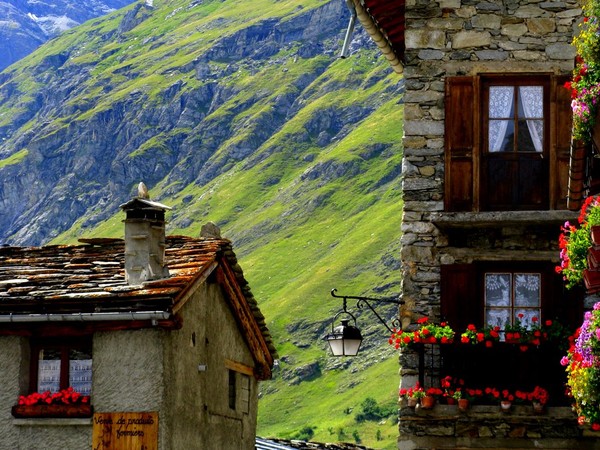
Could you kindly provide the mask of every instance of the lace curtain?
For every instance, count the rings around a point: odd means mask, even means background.
[[[489,152],[496,152],[504,151],[508,144],[508,138],[514,131],[514,113],[513,108],[515,91],[514,86],[491,86],[489,92]],[[543,86],[521,86],[518,90],[519,119],[525,119],[531,140],[536,152],[542,152],[543,146]],[[512,145],[507,149],[512,151]]]
[[[486,324],[490,326],[499,326],[503,329],[507,322],[512,323],[522,313],[521,323],[527,327],[531,326],[533,317],[540,318],[541,306],[541,275],[537,273],[486,273],[485,278],[485,296]]]

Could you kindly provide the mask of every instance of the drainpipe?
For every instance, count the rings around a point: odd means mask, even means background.
[[[348,56],[349,46],[351,42],[351,38],[355,25],[357,14],[356,9],[352,0],[346,0],[346,4],[351,13],[351,15],[347,30],[345,35],[343,44],[342,49],[340,54],[340,58],[344,59]]]
[[[403,66],[391,47],[387,39],[375,25],[373,19],[364,8],[360,0],[351,0],[354,6],[354,9],[359,20],[368,33],[390,64],[395,72],[399,74],[403,74]]]
[[[62,314],[18,314],[0,315],[0,323],[44,322],[70,322],[103,321],[121,321],[144,320],[166,320],[172,317],[170,313],[163,311],[132,311],[128,312],[106,312],[84,313]]]

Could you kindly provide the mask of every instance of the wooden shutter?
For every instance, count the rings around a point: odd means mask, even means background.
[[[472,264],[441,265],[441,310],[442,318],[448,321],[451,327],[460,334],[464,329],[471,323],[481,327],[483,323],[483,306],[482,301],[478,293],[478,284],[475,266]]]
[[[564,83],[571,78],[568,76],[554,76],[552,79],[552,89],[551,98],[553,103],[550,123],[553,142],[554,152],[550,159],[551,206],[552,209],[567,209],[567,203],[569,172],[569,164],[571,141],[572,120],[571,97],[571,91],[564,87]],[[572,186],[581,195],[583,188],[583,171],[582,169],[578,179],[580,183],[578,187]]]
[[[571,333],[582,324],[583,318],[583,307],[584,289],[581,287],[576,287],[571,289],[567,289],[561,275],[555,273],[554,266],[555,265],[548,263],[544,272],[544,282],[542,288],[542,319],[558,320],[564,325],[570,328]]]
[[[445,211],[472,211],[474,207],[475,156],[474,151],[476,119],[477,115],[475,105],[475,90],[473,77],[447,77],[445,87]]]

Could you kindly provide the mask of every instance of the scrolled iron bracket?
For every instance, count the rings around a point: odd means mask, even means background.
[[[343,299],[343,312],[349,314],[354,318],[347,310],[347,299],[357,300],[356,305],[357,309],[362,309],[366,306],[370,309],[380,322],[381,322],[391,334],[393,331],[376,311],[370,302],[377,303],[384,303],[400,305],[406,304],[405,302],[396,298],[374,298],[362,296],[340,295],[336,295],[337,289],[335,288],[331,290],[331,295],[335,298],[339,298]],[[391,323],[394,328],[401,328],[401,323],[396,317]]]

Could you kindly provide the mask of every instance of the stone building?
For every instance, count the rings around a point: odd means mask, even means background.
[[[254,449],[259,381],[269,379],[276,353],[265,323],[228,240],[221,238],[215,226],[203,227],[203,237],[164,236],[165,206],[141,197],[126,203],[125,239],[86,239],[81,245],[36,247],[0,247],[0,419],[0,448],[11,449],[183,449]],[[66,398],[73,405],[51,404],[47,406],[25,404],[34,392],[60,391],[70,386],[83,396]]]
[[[536,320],[555,320],[572,330],[581,323],[585,293],[566,289],[553,267],[560,261],[557,239],[564,221],[576,221],[578,204],[585,192],[584,176],[592,176],[597,169],[590,158],[575,154],[582,149],[571,148],[571,123],[570,92],[563,86],[574,69],[575,49],[570,45],[583,15],[579,1],[544,2],[527,0],[497,1],[444,0],[431,2],[396,0],[354,0],[349,3],[352,13],[360,20],[397,73],[405,80],[402,245],[403,306],[399,314],[406,329],[414,329],[416,320],[425,315],[433,322],[448,321],[459,334],[471,323],[478,327],[515,325],[518,319],[529,327]],[[594,433],[579,427],[564,394],[565,372],[558,362],[565,350],[549,344],[522,349],[503,340],[489,349],[474,345],[423,345],[404,350],[400,355],[402,387],[413,386],[418,379],[425,387],[439,386],[440,378],[449,375],[475,387],[489,386],[528,390],[539,384],[550,391],[549,406],[543,416],[532,416],[531,406],[516,407],[510,415],[501,414],[496,406],[475,406],[465,414],[442,404],[429,411],[401,408],[399,449],[450,448],[600,448]]]

